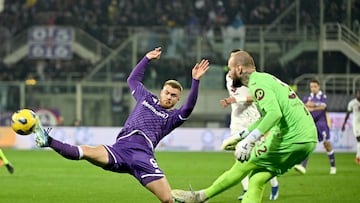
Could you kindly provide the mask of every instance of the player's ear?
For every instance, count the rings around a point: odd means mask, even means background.
[[[240,65],[236,65],[236,72],[239,74],[241,74],[242,70],[242,66]]]

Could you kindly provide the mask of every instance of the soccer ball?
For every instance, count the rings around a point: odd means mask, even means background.
[[[28,109],[22,109],[13,113],[11,120],[11,126],[12,128],[17,134],[22,135],[27,135],[31,134],[34,130],[37,123],[37,117],[35,113],[32,110]]]

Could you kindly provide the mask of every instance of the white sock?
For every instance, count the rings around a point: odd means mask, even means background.
[[[77,148],[78,148],[79,154],[79,160],[82,159],[84,154],[82,149],[79,145]]]
[[[242,189],[247,191],[248,189],[249,182],[249,178],[247,175],[241,182],[243,187],[244,188]]]
[[[334,150],[329,151],[331,152],[327,152],[328,155],[332,155],[334,152]]]
[[[360,158],[360,142],[357,142],[357,148],[356,157]]]
[[[270,183],[272,187],[277,187],[279,184],[276,176],[274,177],[270,180]]]

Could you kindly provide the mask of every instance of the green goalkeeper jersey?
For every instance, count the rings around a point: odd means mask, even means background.
[[[312,116],[303,103],[289,86],[278,79],[274,76],[266,73],[254,72],[250,76],[248,86],[251,92],[251,94],[261,114],[261,119],[249,127],[249,131],[250,131],[256,128],[263,134],[270,131],[270,134],[275,134],[272,137],[272,142],[278,142],[284,144],[311,142],[317,142],[317,131]]]

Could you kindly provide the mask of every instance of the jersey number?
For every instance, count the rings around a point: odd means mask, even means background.
[[[155,168],[159,168],[157,163],[155,159],[153,158],[152,158],[149,160],[153,167]]]
[[[260,154],[266,153],[268,150],[266,145],[264,145],[260,146],[260,147],[256,149],[255,156],[258,157],[262,155]]]

